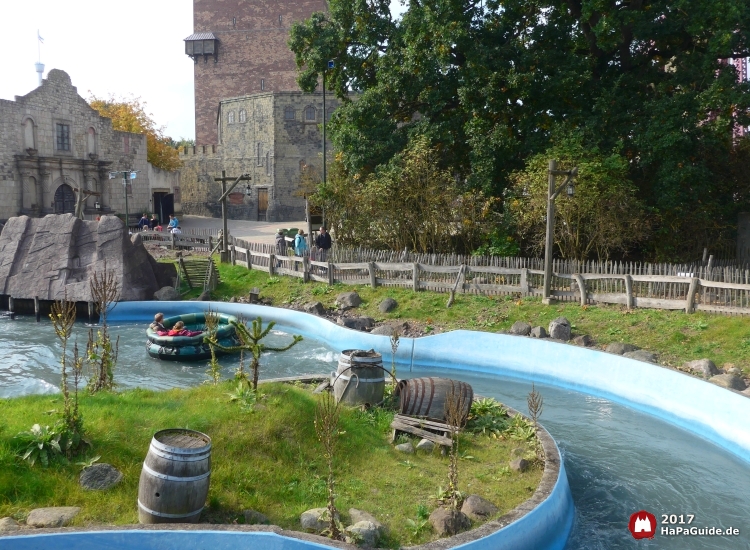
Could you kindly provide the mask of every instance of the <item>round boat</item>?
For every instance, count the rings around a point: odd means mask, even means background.
[[[185,361],[204,360],[211,357],[210,346],[203,342],[206,332],[193,336],[159,336],[150,326],[147,330],[147,351],[150,356],[164,360]],[[219,324],[216,334],[217,341],[223,346],[228,347],[235,346],[240,344],[235,328],[229,321],[239,322],[236,316],[217,313]],[[186,328],[205,331],[205,314],[201,312],[164,318],[163,325],[168,330],[179,321],[183,322]],[[216,355],[223,355],[227,353],[216,348]]]

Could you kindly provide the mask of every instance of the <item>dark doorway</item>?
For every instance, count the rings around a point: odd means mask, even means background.
[[[258,188],[258,214],[257,221],[266,221],[268,205],[268,189],[264,188]]]
[[[158,217],[161,224],[165,225],[169,216],[174,214],[174,195],[166,192],[154,192],[153,197],[154,214]]]
[[[71,187],[66,184],[62,184],[57,189],[54,196],[55,214],[74,213],[76,200],[75,195]]]

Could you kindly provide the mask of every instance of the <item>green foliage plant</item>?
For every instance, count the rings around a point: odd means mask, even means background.
[[[49,466],[55,459],[64,457],[60,443],[65,427],[62,422],[58,422],[53,428],[36,424],[33,425],[30,430],[18,433],[16,437],[24,447],[19,455],[22,459],[27,461],[33,466],[37,460],[45,467]]]
[[[209,362],[209,369],[206,371],[214,385],[218,384],[221,378],[221,367],[216,354],[216,347],[210,343],[216,340],[216,334],[219,323],[219,315],[209,307],[204,316],[205,322],[205,333],[204,342],[209,343],[211,358]],[[244,369],[241,361],[239,369]]]
[[[428,508],[423,504],[419,504],[417,507],[416,519],[407,518],[406,521],[408,531],[412,540],[417,538],[426,530],[430,528],[429,517],[430,514]]]
[[[340,416],[339,405],[331,392],[325,392],[317,405],[314,422],[316,434],[323,447],[323,454],[327,467],[327,515],[329,524],[325,534],[329,537],[339,541],[342,537],[342,533],[336,521],[337,511],[335,503],[336,495],[335,490],[334,459],[338,444]]]
[[[100,318],[100,327],[94,336],[93,328],[89,330],[86,358],[90,372],[88,390],[92,394],[102,390],[111,390],[114,386],[114,370],[116,365],[119,346],[119,335],[113,346],[107,321],[107,315],[111,304],[119,299],[119,287],[114,270],[108,270],[105,259],[102,272],[94,271],[90,281],[90,289],[92,300]]]
[[[252,321],[252,327],[248,329],[247,324],[232,320],[230,322],[235,328],[240,344],[236,346],[224,346],[218,343],[214,334],[209,333],[204,337],[204,341],[214,348],[231,353],[246,351],[251,353],[252,357],[251,367],[253,375],[252,382],[252,389],[257,392],[260,358],[264,351],[284,352],[303,340],[303,337],[299,335],[294,335],[293,340],[289,345],[282,347],[274,347],[263,344],[261,340],[266,337],[275,325],[275,322],[270,322],[264,330],[262,327],[262,319],[259,317]]]
[[[459,454],[459,433],[465,424],[464,412],[468,404],[466,401],[467,397],[462,390],[451,381],[451,388],[446,396],[445,411],[446,422],[450,428],[450,434],[452,442],[449,453],[448,492],[447,502],[450,507],[456,510],[460,509],[463,499],[463,497],[459,490],[459,469],[458,464]]]

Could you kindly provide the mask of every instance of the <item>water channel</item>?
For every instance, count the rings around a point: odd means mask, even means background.
[[[575,524],[567,549],[665,548],[684,549],[750,548],[750,524],[748,510],[750,490],[750,466],[717,446],[661,420],[604,399],[548,385],[536,385],[544,397],[543,423],[557,442],[562,452],[576,508]],[[0,397],[56,392],[59,381],[59,350],[50,323],[37,324],[30,318],[2,319],[0,323]],[[197,385],[207,379],[206,365],[163,361],[148,357],[145,348],[145,325],[111,326],[112,335],[120,335],[120,352],[115,378],[120,389],[139,387],[162,389]],[[737,527],[741,531],[738,537],[657,537],[653,540],[634,541],[627,530],[629,515],[643,508],[660,518],[662,514],[693,514],[693,525],[700,527]],[[335,369],[338,352],[319,342],[308,338],[285,354],[265,356],[262,361],[261,378],[328,373]],[[432,375],[453,377],[471,383],[476,393],[493,397],[520,410],[525,410],[530,384],[502,377],[440,370],[415,369],[410,376]],[[225,377],[230,377],[238,365],[238,358],[222,358]],[[73,332],[80,346],[85,347],[88,328],[79,323]],[[289,336],[277,332],[271,336],[278,343],[288,341]]]

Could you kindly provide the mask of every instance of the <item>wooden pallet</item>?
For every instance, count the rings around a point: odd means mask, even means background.
[[[447,424],[405,415],[396,414],[390,428],[393,428],[392,441],[395,442],[399,432],[406,432],[428,440],[442,446],[452,447],[452,440],[450,436],[451,431],[451,427]]]
[[[181,274],[181,276],[186,282],[190,288],[205,287],[206,277],[209,271],[209,267],[213,262],[213,258],[203,257],[186,258],[179,258],[178,262]],[[214,264],[214,271],[217,284],[221,282]]]

